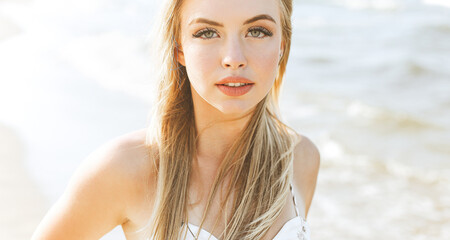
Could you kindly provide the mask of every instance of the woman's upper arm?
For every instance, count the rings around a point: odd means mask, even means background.
[[[132,189],[130,179],[133,179],[132,172],[125,164],[126,154],[121,148],[122,143],[116,140],[105,144],[90,155],[86,159],[75,172],[71,178],[67,187],[62,195],[49,211],[39,225],[33,235],[32,240],[44,239],[46,240],[57,239],[98,239],[110,231],[117,226],[127,221],[126,214],[127,207]]]

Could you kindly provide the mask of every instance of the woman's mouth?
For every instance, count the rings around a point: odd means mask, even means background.
[[[252,83],[229,83],[225,84],[217,84],[218,88],[225,94],[229,96],[240,96],[245,94],[250,91],[254,84]]]

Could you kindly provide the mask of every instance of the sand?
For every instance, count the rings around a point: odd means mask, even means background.
[[[39,190],[31,178],[25,167],[26,150],[24,145],[17,133],[11,128],[0,123],[0,214],[0,239],[9,239],[13,240],[30,239],[35,229],[50,207],[49,201],[45,197]]]

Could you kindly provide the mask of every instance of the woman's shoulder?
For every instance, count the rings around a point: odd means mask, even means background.
[[[102,145],[88,156],[86,160],[87,164],[99,165],[96,167],[102,167],[107,168],[115,173],[118,178],[122,177],[131,181],[140,181],[145,179],[150,176],[152,168],[151,161],[149,161],[150,153],[149,155],[150,149],[145,143],[146,133],[145,129],[142,129],[121,135],[110,140]]]
[[[135,221],[139,218],[137,207],[145,206],[140,199],[152,181],[147,181],[151,173],[151,165],[146,157],[145,133],[141,130],[112,139],[95,150],[81,163],[72,176],[63,194],[48,212],[33,235],[32,239],[98,239],[118,225],[123,225],[131,220]],[[145,208],[140,210],[144,212]]]
[[[315,169],[319,167],[320,163],[320,153],[317,147],[313,142],[311,139],[306,136],[295,132],[296,133],[292,133],[295,134],[297,141],[294,150],[294,164],[301,165],[305,168],[305,164],[308,168],[312,168]]]
[[[142,174],[149,174],[152,166],[149,160],[151,150],[151,146],[146,144],[146,129],[141,129],[121,135],[107,142],[98,149],[99,152],[102,152],[110,157],[106,158],[111,161],[112,167],[116,167],[124,172],[136,177],[142,177],[141,173]]]
[[[302,199],[304,204],[304,213],[305,217],[306,217],[313,198],[316,186],[317,179],[320,166],[320,153],[316,145],[307,137],[301,134],[295,133],[298,140],[296,144],[294,149],[293,172],[293,181],[294,187],[296,191],[296,195]]]
[[[117,137],[106,144],[107,154],[111,154],[110,167],[118,172],[118,180],[124,183],[124,189],[126,189],[128,195],[127,204],[127,213],[126,211],[127,220],[124,224],[132,225],[148,217],[149,206],[152,199],[148,198],[152,196],[151,192],[156,189],[156,169],[153,161],[151,157],[152,146],[146,145],[146,129],[140,129]]]
[[[132,225],[138,222],[148,214],[147,208],[151,205],[146,201],[150,191],[155,187],[153,180],[156,176],[153,162],[150,158],[150,147],[145,143],[146,135],[146,129],[142,129],[124,134],[112,139],[105,143],[93,152],[86,160],[85,165],[89,165],[105,178],[114,186],[116,199],[113,199],[123,205],[123,217],[122,226],[128,225]]]

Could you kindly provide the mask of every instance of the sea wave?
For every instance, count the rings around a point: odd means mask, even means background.
[[[423,0],[423,3],[429,5],[434,5],[450,8],[450,1],[446,0]]]
[[[323,134],[318,138],[317,143],[319,146],[322,160],[321,167],[337,170],[344,168],[375,173],[380,174],[387,174],[391,176],[409,181],[417,181],[422,183],[431,184],[450,184],[450,168],[425,168],[421,166],[406,163],[401,160],[390,157],[379,159],[375,156],[368,155],[359,153],[358,155],[348,149],[336,139],[332,138],[330,134]]]
[[[360,118],[364,118],[381,124],[394,124],[397,130],[406,129],[416,130],[423,129],[428,129],[443,130],[446,128],[444,126],[440,126],[421,118],[418,116],[414,116],[410,114],[401,112],[397,112],[392,110],[384,109],[370,106],[359,101],[355,100],[348,105],[347,110],[347,114],[352,117]]]
[[[335,0],[331,2],[333,2],[351,9],[364,9],[385,10],[396,10],[402,7],[402,3],[401,1],[391,0],[375,0],[377,1],[371,0]]]

